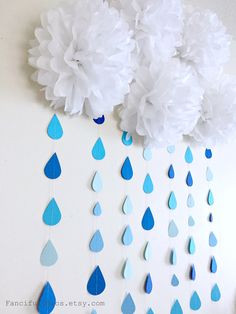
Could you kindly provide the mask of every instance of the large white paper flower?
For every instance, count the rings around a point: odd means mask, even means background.
[[[183,42],[183,46],[179,49],[181,57],[192,64],[200,75],[201,78],[208,81],[214,79],[221,71],[224,64],[229,60],[230,54],[230,45],[231,37],[226,33],[226,29],[215,13],[208,10],[202,11],[197,10],[192,12],[187,13],[184,25]]]
[[[204,98],[202,104],[201,116],[198,122],[191,135],[196,141],[203,145],[211,147],[218,143],[226,142],[234,136],[235,138],[236,132],[236,79],[229,76],[223,76],[217,81],[209,88],[205,90]]]
[[[129,91],[129,84],[132,80],[131,55],[134,45],[128,25],[120,16],[118,12],[115,8],[109,8],[108,4],[102,0],[83,0],[61,6],[42,15],[41,20],[42,27],[36,29],[35,34],[36,39],[32,43],[32,48],[30,51],[29,63],[37,70],[32,78],[44,87],[46,99],[51,101],[52,106],[56,108],[63,107],[65,111],[72,114],[85,112],[88,115],[95,118],[112,111],[113,107],[123,102],[124,97]]]
[[[124,106],[121,110],[120,114],[121,120],[121,129],[133,135],[136,134],[143,137],[145,146],[164,146],[175,143],[182,139],[183,135],[191,132],[199,118],[201,106],[200,105],[203,93],[202,89],[199,85],[198,78],[192,72],[191,67],[181,63],[178,59],[173,59],[166,64],[162,63],[157,64],[153,63],[148,67],[140,67],[135,78],[135,82],[132,84],[130,93],[127,97]]]
[[[136,52],[139,58],[138,62],[143,61],[143,55],[148,61],[150,60],[161,61],[166,60],[176,54],[176,47],[181,46],[183,21],[182,11],[182,4],[181,0],[110,0],[113,5],[121,11],[121,15],[126,19],[134,33],[134,37],[136,41]]]

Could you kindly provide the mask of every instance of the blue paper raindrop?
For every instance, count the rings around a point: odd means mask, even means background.
[[[196,251],[195,243],[193,237],[190,237],[188,245],[188,250],[189,254],[193,255]]]
[[[56,153],[54,153],[47,163],[44,169],[44,172],[47,178],[52,179],[57,179],[61,174],[61,167]]]
[[[132,269],[130,261],[127,259],[123,267],[122,272],[122,277],[125,279],[130,279],[132,276]]]
[[[125,130],[122,134],[122,143],[127,146],[128,146],[132,145],[133,141],[132,136],[129,135],[127,131],[126,133]]]
[[[210,269],[211,273],[216,273],[217,271],[217,263],[215,258],[214,255],[211,259],[210,265]]]
[[[134,302],[130,293],[128,293],[125,298],[122,304],[121,309],[122,313],[125,314],[131,314],[135,313],[136,309],[135,303]]]
[[[218,242],[216,237],[214,233],[212,231],[209,236],[209,246],[211,247],[215,247],[216,246]]]
[[[192,163],[193,161],[193,157],[192,152],[190,148],[191,147],[187,147],[185,154],[185,161],[188,163]]]
[[[61,219],[61,213],[59,208],[54,198],[53,197],[47,206],[43,214],[43,220],[46,225],[53,226],[59,223]]]
[[[151,256],[151,249],[150,244],[151,243],[147,242],[146,247],[145,245],[143,256],[146,261],[150,260]]]
[[[191,215],[188,219],[188,226],[191,227],[195,225],[195,222],[192,216]]]
[[[92,310],[91,313],[92,314],[97,314],[97,311],[96,310]]]
[[[214,302],[218,302],[221,298],[221,293],[219,288],[217,284],[215,284],[212,289],[211,294],[211,300]]]
[[[209,218],[209,222],[213,222],[213,214],[211,212],[209,215],[209,216],[208,220]]]
[[[175,152],[175,146],[173,145],[171,145],[167,147],[167,152],[171,154]]]
[[[58,258],[58,256],[55,248],[50,240],[46,243],[46,244],[42,251],[41,255],[40,256],[40,261],[41,265],[46,266],[48,267],[53,265],[57,262]]]
[[[169,209],[173,210],[177,208],[177,202],[176,197],[174,192],[171,192],[168,200],[168,205]]]
[[[92,151],[92,155],[95,160],[100,160],[104,159],[105,155],[105,149],[101,138],[99,137],[93,147]]]
[[[201,301],[199,296],[196,291],[192,294],[190,301],[190,309],[194,311],[196,311],[200,309],[201,307]]]
[[[195,202],[193,197],[192,194],[189,194],[187,200],[187,205],[189,208],[193,208],[195,206]]]
[[[193,185],[193,181],[192,176],[190,171],[189,171],[186,178],[186,182],[187,186],[191,187]]]
[[[47,282],[44,287],[39,298],[37,305],[37,309],[39,313],[40,314],[49,314],[53,311],[56,304],[56,299],[53,291],[51,286],[49,282]]]
[[[168,172],[168,176],[171,180],[172,179],[175,177],[175,173],[174,170],[173,165],[170,165]]]
[[[132,232],[130,226],[127,226],[124,231],[123,235],[122,236],[122,243],[126,246],[130,245],[133,241],[133,237]]]
[[[170,257],[170,264],[172,265],[176,265],[177,263],[177,255],[175,250],[173,250],[175,249],[171,250]]]
[[[174,221],[173,220],[169,223],[168,232],[169,237],[170,237],[172,238],[177,236],[179,232],[179,231]]]
[[[97,172],[96,172],[92,180],[91,186],[94,192],[99,192],[101,191],[103,187],[102,180],[99,173]]]
[[[205,151],[205,155],[207,159],[211,159],[212,157],[212,150],[210,149],[206,149]]]
[[[213,194],[211,190],[209,190],[207,198],[207,202],[209,206],[212,206],[214,203],[214,198]]]
[[[48,136],[53,139],[56,140],[60,139],[63,135],[63,130],[59,120],[56,114],[54,114],[48,126],[47,131]]]
[[[142,226],[144,230],[149,230],[153,229],[155,223],[154,222],[153,214],[152,213],[150,207],[148,207],[145,212],[142,219]]]
[[[147,312],[147,314],[155,314],[153,310],[150,308],[149,308]]]
[[[151,148],[147,147],[143,150],[143,157],[146,161],[150,161],[152,158],[152,152]]]
[[[170,314],[183,314],[183,311],[180,304],[178,300],[176,300],[171,309],[171,310]]]
[[[103,124],[105,122],[105,118],[103,114],[101,117],[93,119],[94,122],[99,125]]]
[[[96,216],[100,216],[102,214],[102,210],[101,206],[99,202],[97,202],[94,207],[93,210],[93,215]]]
[[[152,180],[149,174],[147,174],[144,181],[143,188],[144,193],[149,194],[153,192],[153,188],[154,189]]]
[[[173,287],[177,287],[179,284],[179,280],[175,274],[172,276],[171,283],[171,284]]]
[[[194,265],[193,264],[190,268],[190,273],[189,274],[190,280],[195,281],[196,277],[196,270]]]
[[[90,242],[89,247],[92,252],[97,252],[95,253],[102,251],[104,246],[104,244],[102,236],[99,230],[97,230],[94,234]]]
[[[123,204],[122,209],[123,213],[127,215],[131,213],[133,210],[133,206],[131,201],[128,195],[125,199],[124,203]]]
[[[106,285],[105,280],[101,271],[100,267],[98,266],[97,266],[91,275],[87,284],[87,290],[89,294],[96,296],[96,295],[100,295],[105,289]]]
[[[206,173],[206,178],[208,182],[212,181],[214,177],[212,172],[210,168],[208,167],[207,166]]]
[[[123,165],[121,169],[121,175],[124,180],[131,180],[133,176],[133,171],[131,163],[129,158],[128,156],[125,160]]]
[[[151,276],[152,275],[148,274],[145,281],[144,288],[145,293],[150,294],[152,291],[153,286]]]

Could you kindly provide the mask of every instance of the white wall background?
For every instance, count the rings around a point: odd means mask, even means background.
[[[33,30],[39,22],[39,13],[57,4],[57,0],[37,0],[8,1],[0,0],[0,214],[0,314],[24,314],[37,313],[33,307],[5,307],[6,300],[20,301],[27,300],[36,300],[45,281],[49,279],[54,289],[58,301],[104,301],[106,305],[97,309],[98,313],[120,313],[120,305],[126,292],[131,292],[137,306],[137,314],[144,313],[150,305],[157,313],[168,314],[174,299],[179,298],[185,313],[189,314],[189,298],[193,291],[197,290],[202,299],[202,308],[198,313],[207,314],[234,314],[236,297],[236,255],[235,250],[236,230],[235,185],[236,171],[236,145],[221,146],[214,150],[214,158],[210,161],[205,161],[203,149],[193,148],[195,160],[191,166],[186,165],[183,158],[186,145],[178,145],[175,155],[169,155],[165,150],[155,151],[153,160],[147,164],[143,159],[141,147],[135,146],[128,148],[122,145],[116,120],[112,117],[100,128],[86,118],[70,118],[59,114],[64,130],[64,137],[55,146],[46,134],[46,128],[52,114],[37,87],[32,84],[29,78],[31,70],[27,65],[28,40],[33,37]],[[58,251],[59,257],[58,263],[47,271],[39,264],[39,255],[49,236],[49,230],[42,222],[41,217],[47,203],[52,196],[52,183],[43,175],[43,167],[55,148],[59,156],[63,170],[61,178],[55,182],[56,197],[64,217],[59,225],[51,229],[51,238]],[[194,0],[188,3],[201,7],[213,9],[219,14],[234,36],[236,32],[236,2],[232,0]],[[87,280],[96,263],[101,266],[107,282],[107,288],[104,294],[96,298],[89,296],[86,291]],[[92,217],[91,211],[97,197],[88,186],[95,169],[99,170],[104,180],[104,190],[97,196],[103,207],[103,215],[99,218]],[[209,210],[205,200],[209,186],[205,179],[205,168],[209,163],[216,177],[212,187],[216,200],[214,211],[215,222],[211,227],[207,221]],[[88,243],[92,234],[99,227],[105,240],[105,250],[95,256],[88,251]],[[140,224],[142,215],[147,205],[151,205],[156,221],[156,229],[148,233],[143,231]],[[131,183],[124,184],[119,174],[120,167],[127,154],[131,158],[134,170],[134,178]],[[90,151],[99,134],[102,138],[107,150],[107,155],[105,161],[97,162],[92,159]],[[186,209],[186,198],[189,191],[184,182],[188,168],[192,171],[194,182],[192,192],[197,202],[196,207],[192,210]],[[135,239],[133,245],[127,249],[121,245],[120,238],[125,224],[131,224]],[[121,279],[120,270],[125,257],[130,257],[134,271],[134,278],[127,282]],[[147,170],[152,175],[156,191],[149,197],[145,197],[142,191],[142,183]],[[128,192],[136,209],[131,216],[125,217],[121,211],[121,203]],[[140,256],[146,240],[151,240],[154,255],[149,264],[144,262]],[[64,307],[55,309],[56,314],[90,313],[90,307]],[[171,241],[167,235],[168,222],[173,216],[180,229],[179,237]],[[172,213],[167,209],[166,202],[170,190],[175,190],[179,205],[177,211]],[[210,301],[210,290],[216,281],[222,289],[222,302],[214,304]],[[142,288],[145,276],[149,271],[152,275],[154,286],[152,294],[148,296],[143,293]],[[192,234],[196,240],[197,252],[192,258],[186,252],[187,237]],[[207,270],[209,258],[214,253],[220,266],[217,275],[211,275]],[[178,265],[175,269],[167,264],[168,253],[173,246],[178,251]],[[211,251],[208,246],[208,234],[212,229],[219,238],[219,246]],[[197,280],[193,283],[187,279],[187,267],[194,262],[197,269]],[[171,162],[176,169],[176,179],[171,184],[165,174]],[[228,67],[228,71],[236,74],[236,47],[234,43],[232,62]],[[181,284],[177,289],[170,286],[170,280],[173,273],[177,273]],[[191,231],[187,225],[188,216],[191,211],[197,224]]]

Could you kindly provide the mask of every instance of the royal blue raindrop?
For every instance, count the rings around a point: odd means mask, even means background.
[[[106,285],[105,280],[101,271],[100,267],[98,266],[97,266],[91,275],[87,284],[87,290],[89,294],[96,296],[96,295],[100,295],[105,289]]]
[[[191,187],[193,185],[193,181],[192,176],[190,170],[187,175],[186,182],[187,186]]]
[[[47,178],[48,177],[50,179],[57,179],[61,174],[61,167],[56,153],[54,153],[47,163],[44,169],[44,172]]]
[[[103,124],[105,122],[105,118],[103,114],[101,117],[93,119],[94,122],[99,125]]]
[[[195,291],[191,297],[190,302],[190,309],[194,311],[196,311],[200,309],[201,307],[201,301],[199,297],[199,296],[196,291]]]
[[[209,246],[211,247],[215,247],[216,246],[218,242],[216,237],[212,231],[209,236]]]
[[[61,125],[59,119],[58,119],[56,114],[54,114],[48,126],[47,131],[48,136],[53,139],[56,140],[60,139],[63,135],[63,130]]]
[[[210,269],[211,273],[216,273],[217,271],[217,263],[215,258],[214,255],[211,259],[210,265]]]
[[[125,298],[122,304],[121,309],[121,310],[123,314],[131,314],[135,313],[136,309],[136,307],[132,297],[130,293],[128,293]]]
[[[196,270],[194,265],[193,264],[190,268],[190,275],[189,273],[190,280],[195,281],[196,277]]]
[[[207,159],[211,159],[212,157],[212,153],[211,149],[206,149],[205,151],[205,155]]]
[[[132,136],[129,135],[127,131],[126,133],[125,130],[122,135],[122,142],[125,146],[129,146],[132,145],[133,141]]]
[[[176,176],[175,175],[174,169],[172,164],[169,168],[168,172],[168,176],[171,180],[172,179]]]
[[[152,291],[153,286],[151,276],[152,275],[148,274],[145,281],[144,288],[145,293],[150,294]]]
[[[53,311],[56,304],[56,299],[53,291],[51,286],[49,282],[47,282],[44,287],[39,298],[37,306],[37,311],[38,309],[39,314],[49,314]]]
[[[218,302],[221,298],[221,293],[219,288],[217,284],[215,284],[212,289],[211,294],[211,300],[214,302]]]
[[[121,175],[124,180],[131,180],[133,176],[133,171],[131,163],[129,158],[128,156],[125,160],[121,169]]]
[[[171,283],[171,284],[173,287],[177,287],[179,284],[179,280],[175,274],[172,276]]]
[[[190,148],[191,147],[187,147],[185,154],[185,161],[188,163],[192,163],[193,161],[193,157],[192,152]]]
[[[61,213],[59,208],[54,198],[52,198],[52,199],[47,206],[43,214],[43,220],[46,225],[53,226],[59,223],[61,219]]]
[[[147,174],[144,181],[143,185],[143,189],[144,193],[149,194],[153,192],[154,188],[152,180],[149,174]]]
[[[150,207],[148,207],[145,212],[142,219],[142,226],[144,230],[151,230],[154,226],[155,222],[154,221],[153,215],[151,211]]]
[[[100,139],[100,136],[94,145],[92,151],[92,155],[95,160],[100,160],[104,159],[105,155],[105,149],[101,138]]]
[[[183,314],[183,311],[180,304],[178,300],[176,300],[171,309],[171,310],[170,314]]]

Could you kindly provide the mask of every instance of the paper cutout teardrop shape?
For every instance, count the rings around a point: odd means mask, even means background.
[[[102,210],[101,206],[99,202],[97,202],[94,207],[93,210],[93,215],[96,216],[100,216],[102,214]]]
[[[97,311],[93,309],[91,312],[91,314],[97,314]]]
[[[58,258],[58,256],[55,248],[50,240],[49,240],[44,247],[41,253],[40,257],[40,261],[41,265],[46,266],[48,267],[53,265],[57,262]]]
[[[49,282],[47,282],[43,288],[37,304],[37,310],[39,314],[49,314],[54,310],[56,303],[56,299],[52,288]]]
[[[180,304],[178,300],[176,300],[171,309],[171,310],[170,314],[183,314],[183,311]]]
[[[147,312],[147,314],[155,314],[153,310],[150,308],[149,308]]]
[[[155,223],[154,220],[153,215],[151,211],[150,207],[148,207],[145,212],[142,219],[142,226],[144,230],[149,230],[153,229]]]
[[[129,133],[124,131],[122,134],[122,142],[125,146],[129,146],[132,145],[133,141],[132,136],[128,134]]]
[[[179,232],[179,231],[174,221],[173,220],[169,223],[168,232],[169,237],[173,238],[177,236]]]
[[[196,277],[196,270],[194,265],[193,264],[190,268],[190,273],[189,274],[190,280],[195,281]]]
[[[192,176],[190,170],[187,175],[186,182],[187,186],[191,187],[193,185],[193,181]]]
[[[59,161],[56,153],[54,153],[49,160],[46,165],[44,169],[44,172],[47,178],[52,179],[57,179],[61,174],[61,168],[60,163]]]
[[[190,309],[194,311],[196,311],[200,309],[201,307],[201,301],[199,296],[196,291],[192,294],[190,301]]]
[[[192,152],[190,148],[191,147],[187,147],[185,154],[185,161],[190,164],[191,163],[193,162],[193,157]]]
[[[168,200],[168,205],[169,209],[173,210],[177,208],[177,202],[176,197],[174,192],[171,192]]]
[[[143,255],[145,260],[147,261],[150,260],[151,256],[151,247],[149,242],[147,242],[146,246],[145,246]]]
[[[105,118],[103,114],[102,116],[92,120],[94,121],[94,122],[99,125],[103,124],[105,122]]]
[[[175,177],[175,173],[174,170],[173,165],[170,165],[168,172],[168,176],[171,180],[172,179]]]
[[[212,206],[214,203],[214,198],[213,194],[211,190],[209,190],[207,198],[207,202],[209,206]]]
[[[130,279],[132,276],[132,267],[130,261],[127,259],[124,264],[122,271],[122,277],[125,279]]]
[[[212,289],[211,294],[211,300],[214,302],[218,302],[221,298],[221,293],[219,288],[217,284],[215,284]]]
[[[127,226],[124,231],[123,235],[122,236],[122,243],[126,246],[130,245],[133,241],[133,237],[132,232],[130,226]]]
[[[93,147],[92,151],[92,155],[95,160],[100,160],[104,159],[105,155],[105,149],[101,138],[99,137]]]
[[[217,239],[214,233],[212,231],[209,236],[209,246],[212,247],[218,246],[217,245],[218,242]]]
[[[175,250],[173,250],[175,249],[171,250],[170,257],[170,264],[172,265],[176,265],[177,263],[177,255]]]
[[[205,151],[205,155],[207,159],[211,159],[212,157],[212,150],[210,149],[206,149]]]
[[[206,173],[206,178],[208,182],[213,181],[214,177],[212,172],[210,168],[208,167],[207,166]]]
[[[104,247],[104,244],[102,236],[99,230],[97,230],[94,234],[89,244],[89,247],[92,252],[97,252],[95,253],[102,251]]]
[[[101,267],[97,266],[91,275],[87,284],[87,290],[89,294],[96,296],[96,295],[100,295],[104,291],[106,287],[106,283],[100,268]]]
[[[148,274],[145,280],[144,289],[145,293],[150,294],[152,291],[153,286],[151,276],[152,275]]]
[[[47,206],[43,214],[43,220],[46,225],[51,226],[57,225],[59,223],[61,219],[61,213],[59,208],[54,198],[53,197]]]
[[[131,163],[129,158],[128,156],[125,160],[121,169],[121,175],[124,180],[131,180],[133,176],[133,171]]]
[[[152,180],[149,174],[147,174],[144,181],[143,188],[144,193],[149,194],[153,192],[154,188]]]
[[[188,219],[188,225],[189,227],[193,227],[195,224],[195,222],[192,216],[191,215]]]
[[[94,192],[98,192],[102,191],[103,186],[101,177],[99,173],[97,172],[96,172],[92,180],[91,186]]]
[[[172,276],[171,283],[171,284],[173,287],[177,287],[179,284],[179,280],[175,274]]]
[[[149,161],[152,159],[152,152],[151,148],[147,147],[143,150],[143,156],[144,160]]]
[[[171,145],[167,147],[167,152],[171,154],[175,152],[175,146],[173,145]]]
[[[193,208],[195,206],[195,202],[193,197],[192,194],[189,194],[187,200],[187,204],[188,208]]]
[[[214,255],[211,259],[210,265],[210,269],[211,273],[216,273],[217,271],[217,263],[215,258]]]
[[[213,222],[213,214],[211,212],[209,215],[209,216],[208,220],[209,218],[209,222]]]
[[[122,304],[121,309],[121,310],[123,314],[131,314],[135,313],[136,309],[136,307],[132,297],[130,293],[128,293],[125,298]]]
[[[189,254],[193,255],[196,251],[195,243],[193,237],[190,237],[188,245],[188,250]]]
[[[123,204],[122,209],[123,213],[127,215],[131,213],[133,210],[133,206],[129,196],[128,195],[125,199],[124,203]]]
[[[48,126],[47,131],[48,136],[54,140],[56,140],[60,139],[63,135],[63,130],[59,120],[56,114],[54,114]]]

